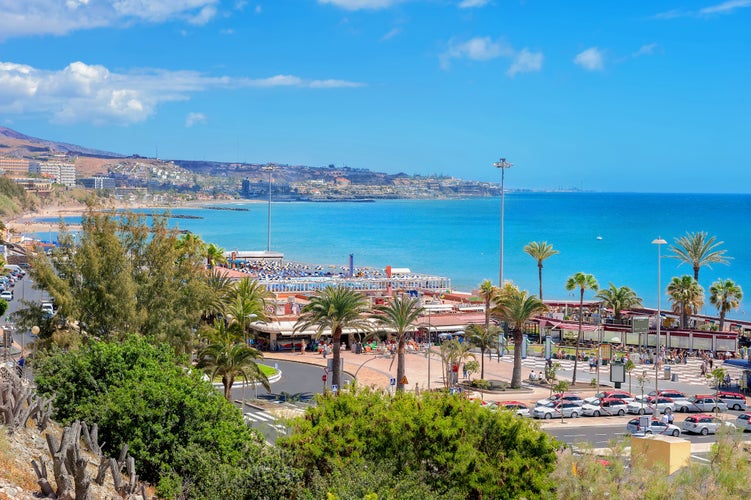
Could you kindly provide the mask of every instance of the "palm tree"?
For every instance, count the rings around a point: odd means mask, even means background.
[[[328,286],[311,297],[310,301],[302,308],[300,316],[294,326],[293,332],[300,332],[312,327],[316,330],[317,339],[327,330],[331,333],[333,346],[333,354],[332,385],[340,386],[340,350],[341,336],[344,328],[348,328],[361,331],[370,331],[372,327],[366,315],[370,308],[368,300],[362,293],[343,287]]]
[[[231,318],[231,324],[240,331],[242,337],[245,343],[248,343],[247,327],[251,319],[258,321],[267,321],[266,309],[267,301],[273,297],[273,294],[267,290],[265,286],[253,279],[246,277],[239,281],[236,285],[225,310],[226,315]]]
[[[719,331],[723,331],[724,327],[725,317],[728,312],[734,309],[738,309],[743,296],[742,288],[730,279],[724,280],[719,279],[710,286],[710,303],[718,309],[720,322],[719,325]]]
[[[481,353],[481,379],[484,379],[484,355],[486,351],[491,351],[493,347],[497,347],[498,336],[500,332],[500,328],[494,325],[485,328],[477,324],[470,324],[465,329],[465,334],[469,343],[480,349]]]
[[[673,277],[667,288],[668,294],[672,303],[672,311],[680,315],[680,326],[684,329],[688,327],[688,321],[690,316],[697,313],[704,303],[704,290],[693,277],[689,275],[685,275],[681,277]]]
[[[442,343],[440,347],[440,353],[444,368],[444,385],[448,388],[451,378],[450,374],[452,371],[452,367],[460,364],[466,360],[475,360],[475,355],[471,353],[469,344],[466,342],[460,342],[456,339],[452,339]]]
[[[404,296],[400,297],[395,294],[387,305],[381,305],[376,307],[377,314],[371,317],[379,324],[395,331],[397,346],[397,391],[402,392],[404,391],[403,379],[405,378],[405,337],[424,310],[419,304],[420,300],[416,297]]]
[[[248,380],[260,381],[269,392],[270,385],[266,375],[261,371],[256,362],[257,358],[262,360],[263,356],[260,351],[238,342],[231,332],[227,330],[223,321],[217,320],[215,324],[215,333],[209,345],[200,351],[198,355],[199,359],[197,367],[204,369],[212,381],[217,375],[221,375],[224,388],[224,395],[227,400],[231,400],[231,390],[235,380],[240,375],[246,383]]]
[[[542,302],[543,299],[543,292],[542,277],[543,261],[548,258],[559,253],[559,251],[553,249],[553,246],[545,241],[541,242],[530,242],[524,247],[524,251],[537,261],[539,282],[539,297]]]
[[[213,243],[210,243],[205,249],[206,254],[207,264],[209,268],[213,267],[218,264],[227,264],[227,259],[224,254],[224,250]]]
[[[720,250],[717,248],[725,242],[715,242],[715,236],[707,238],[707,232],[698,232],[694,233],[688,232],[685,235],[675,239],[675,243],[671,248],[673,253],[672,257],[692,266],[694,273],[694,280],[699,281],[699,269],[705,265],[711,269],[710,264],[716,263],[729,264],[728,257],[725,256],[726,250]]]
[[[224,275],[213,270],[206,275],[204,282],[204,297],[202,319],[208,324],[213,324],[214,320],[225,312],[231,300],[234,285],[231,279]]]
[[[480,295],[483,299],[485,303],[485,329],[487,330],[489,326],[491,304],[497,296],[499,292],[499,289],[493,286],[492,282],[489,280],[484,280],[480,286]]]
[[[597,292],[598,288],[598,283],[593,275],[580,272],[577,272],[566,281],[566,290],[569,291],[579,288],[580,292],[579,320],[578,329],[578,333],[576,345],[575,360],[572,381],[573,386],[576,382],[576,378],[580,346],[582,338],[583,304],[584,291],[590,289]]]
[[[613,310],[615,320],[620,320],[622,315],[620,311],[642,306],[642,301],[630,287],[624,286],[618,288],[613,283],[609,283],[609,288],[600,290],[595,296],[603,301],[604,306]]]
[[[505,287],[503,291],[499,296],[493,309],[493,314],[506,323],[512,331],[514,339],[514,361],[511,388],[521,388],[521,369],[522,365],[521,352],[524,325],[530,318],[547,310],[547,306],[535,296],[529,295],[527,291],[521,291],[516,287]]]

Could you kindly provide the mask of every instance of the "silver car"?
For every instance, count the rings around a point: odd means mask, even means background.
[[[713,396],[697,395],[687,399],[688,405],[687,407],[682,407],[680,411],[699,412],[701,413],[718,411],[723,412],[728,411],[728,406],[723,400],[718,400]]]
[[[665,435],[679,436],[681,432],[680,428],[675,425],[666,423],[656,419],[652,418],[648,427],[642,428],[639,425],[639,418],[635,418],[628,422],[626,429],[629,434],[640,434],[642,433],[647,435],[651,434],[658,435],[658,434]]]
[[[627,408],[627,403],[621,399],[613,398],[603,398],[605,399],[598,400],[594,403],[585,403],[582,407],[582,414],[588,416],[596,416],[594,417],[602,416],[625,415]]]
[[[533,418],[544,419],[560,418],[564,417],[577,418],[582,414],[582,407],[579,403],[564,401],[559,403],[549,402],[542,405],[538,405],[533,409],[532,414]]]
[[[647,414],[654,413],[654,397],[648,397],[643,399],[639,398],[627,405],[627,412],[629,413],[642,415]],[[659,413],[664,413],[668,410],[675,411],[673,399],[664,397],[659,397],[657,400],[657,408]]]

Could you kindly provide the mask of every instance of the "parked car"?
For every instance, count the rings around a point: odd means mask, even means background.
[[[13,294],[11,291],[5,290],[1,292],[0,293],[0,299],[2,299],[8,301],[13,300]]]
[[[530,411],[528,407],[525,403],[516,401],[502,401],[495,404],[496,408],[514,411],[518,415],[526,417],[530,417]]]
[[[741,410],[745,411],[747,407],[746,402],[746,396],[740,393],[724,391],[720,391],[718,394],[719,399],[725,403],[730,409],[737,410]]]
[[[727,404],[711,395],[695,395],[687,400],[688,406],[679,411],[699,412],[701,413],[712,412],[719,410],[721,412],[727,411],[728,407]]]
[[[645,397],[644,399],[638,398],[627,405],[627,413],[642,415],[654,412],[654,405],[656,404],[659,413],[665,413],[667,409],[675,412],[673,400],[669,398],[660,396],[655,403],[655,397]]]
[[[735,423],[736,427],[745,431],[751,431],[751,413],[746,412],[742,414],[737,417]]]
[[[639,417],[631,420],[627,423],[626,430],[628,433],[635,434],[656,434],[679,436],[681,431],[679,427],[673,424],[669,424],[657,419],[651,418],[649,426],[643,429],[639,427]]]
[[[607,398],[616,398],[625,401],[626,403],[630,402],[634,400],[634,396],[630,393],[626,391],[616,390],[611,390],[607,391],[602,391],[598,393],[591,397],[584,399],[584,403],[596,404],[600,400]]]
[[[586,401],[582,407],[582,414],[588,416],[604,416],[625,415],[627,408],[627,402],[618,398],[604,398],[592,403],[587,403]]]
[[[705,414],[700,414],[698,415],[693,415],[686,418],[683,423],[683,431],[704,435],[716,433],[723,425],[733,428],[737,427],[731,422],[723,420],[711,415]]]
[[[680,412],[684,412],[688,411],[688,396],[684,393],[679,391],[671,390],[663,390],[659,392],[659,396],[671,399],[674,405],[672,409],[674,411]],[[650,395],[654,394],[651,391]]]
[[[583,399],[579,395],[571,393],[561,393],[555,394],[547,398],[537,401],[536,405],[541,405],[550,402],[557,402],[563,400],[563,401],[576,402],[580,406],[584,403]]]
[[[538,405],[533,409],[532,414],[533,418],[544,419],[561,418],[563,417],[578,418],[581,414],[582,409],[581,404],[570,401],[555,402],[551,401],[542,405]]]

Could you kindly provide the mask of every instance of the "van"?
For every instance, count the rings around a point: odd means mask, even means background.
[[[41,305],[42,312],[47,316],[50,317],[54,316],[54,307],[52,303],[50,302],[43,302]]]

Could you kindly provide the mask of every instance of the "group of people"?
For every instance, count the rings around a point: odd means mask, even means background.
[[[345,266],[336,267],[332,266],[326,267],[319,265],[312,265],[293,262],[283,262],[279,260],[267,260],[262,260],[241,261],[233,263],[237,270],[248,274],[254,278],[264,280],[280,280],[290,278],[313,277],[349,277],[349,268]],[[353,277],[376,278],[385,278],[386,274],[379,269],[368,267],[358,267],[353,269]]]

